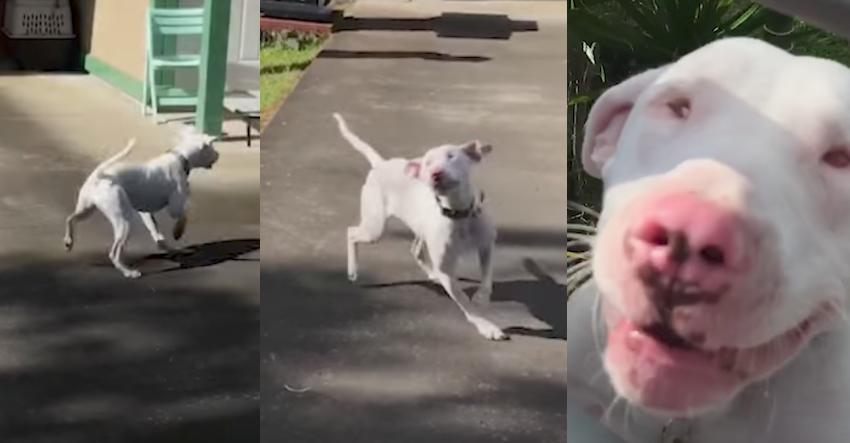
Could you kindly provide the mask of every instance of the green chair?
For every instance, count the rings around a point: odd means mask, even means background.
[[[154,116],[158,115],[159,106],[173,106],[188,107],[197,106],[198,100],[197,95],[176,87],[172,84],[162,84],[160,73],[167,70],[174,71],[181,69],[198,69],[201,61],[201,54],[177,54],[173,47],[176,39],[182,36],[201,36],[203,32],[203,8],[149,8],[147,16],[147,41],[145,75],[143,90],[143,114],[148,115],[148,104],[152,107]],[[171,51],[165,47],[170,40]]]

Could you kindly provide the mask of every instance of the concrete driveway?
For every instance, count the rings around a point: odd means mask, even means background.
[[[261,428],[262,442],[566,442],[566,307],[565,280],[566,123],[566,5],[561,2],[395,2],[359,0],[263,135],[262,198]],[[426,282],[408,252],[410,237],[395,223],[380,243],[361,249],[361,282],[350,284],[345,275],[345,228],[357,221],[359,188],[367,171],[367,162],[341,139],[330,116],[335,110],[346,116],[352,129],[388,156],[414,157],[435,144],[479,138],[494,144],[495,152],[479,167],[478,181],[499,224],[492,317],[513,335],[509,342],[491,343],[480,337],[442,291]],[[477,280],[477,267],[472,259],[462,270],[462,276]]]
[[[79,224],[74,252],[66,253],[61,245],[65,216],[72,210],[79,186],[97,163],[121,148],[130,136],[139,139],[131,159],[146,159],[171,147],[173,126],[158,126],[140,115],[139,105],[91,77],[70,75],[0,76],[0,291],[0,439],[5,442],[109,443],[116,442],[241,442],[258,440],[259,218],[259,152],[244,147],[244,142],[220,144],[221,158],[215,170],[192,173],[194,200],[187,235],[181,243],[192,251],[175,261],[157,255],[142,227],[136,228],[128,255],[147,275],[135,281],[125,280],[110,264],[105,254],[113,237],[105,219],[98,214]]]

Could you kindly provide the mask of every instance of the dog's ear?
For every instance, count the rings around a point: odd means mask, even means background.
[[[613,156],[620,139],[621,134],[627,119],[634,105],[641,93],[657,79],[668,67],[653,69],[634,76],[609,89],[597,99],[591,109],[586,122],[582,148],[582,161],[585,171],[599,179],[605,166]]]
[[[409,160],[405,166],[404,171],[407,176],[414,178],[418,178],[420,174],[421,169],[421,165],[419,161],[415,160]]]
[[[471,159],[476,162],[480,162],[484,157],[492,151],[492,146],[488,144],[482,144],[479,140],[475,140],[466,143],[462,149],[464,153]]]

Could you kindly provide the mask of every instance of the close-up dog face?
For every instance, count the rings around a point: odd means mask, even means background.
[[[459,183],[468,181],[469,172],[473,165],[479,162],[492,151],[492,146],[484,144],[477,140],[458,145],[442,145],[429,150],[418,160],[413,160],[408,163],[405,172],[410,176],[425,182],[439,194],[448,192],[455,188]]]
[[[600,292],[607,337],[603,363],[617,394],[646,410],[667,417],[690,417],[722,408],[749,384],[769,377],[801,353],[812,338],[846,317],[850,255],[850,200],[850,70],[832,61],[792,55],[755,39],[728,39],[712,43],[667,66],[642,73],[608,90],[595,104],[587,123],[583,159],[586,170],[604,180],[605,194],[593,262],[594,278]]]

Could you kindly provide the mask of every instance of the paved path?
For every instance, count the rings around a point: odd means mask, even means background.
[[[262,168],[262,405],[262,442],[466,442],[564,442],[566,438],[566,317],[565,277],[566,123],[566,6],[560,2],[412,2],[358,1],[344,23],[264,133]],[[361,281],[355,286],[345,279],[344,231],[357,217],[359,192],[368,164],[341,139],[329,114],[336,110],[347,116],[352,129],[388,156],[413,157],[437,143],[478,138],[494,143],[495,151],[479,169],[478,178],[499,225],[493,315],[514,334],[510,342],[494,343],[481,339],[443,292],[425,283],[408,252],[410,238],[396,223],[379,244],[362,248]],[[465,277],[478,278],[473,260],[462,269]]]
[[[184,246],[195,245],[194,252],[177,262],[150,256],[156,252],[140,225],[129,247],[130,256],[148,275],[130,282],[113,269],[105,254],[113,237],[105,219],[99,213],[78,225],[76,250],[66,254],[62,245],[65,216],[73,209],[77,190],[94,165],[123,147],[130,136],[139,139],[132,159],[146,159],[170,147],[172,130],[141,117],[138,105],[97,80],[84,76],[28,76],[0,76],[0,291],[0,441],[18,443],[239,442],[258,441],[258,389],[259,251],[259,152],[245,149],[243,141],[221,145],[222,157],[215,170],[193,173],[194,204]]]

